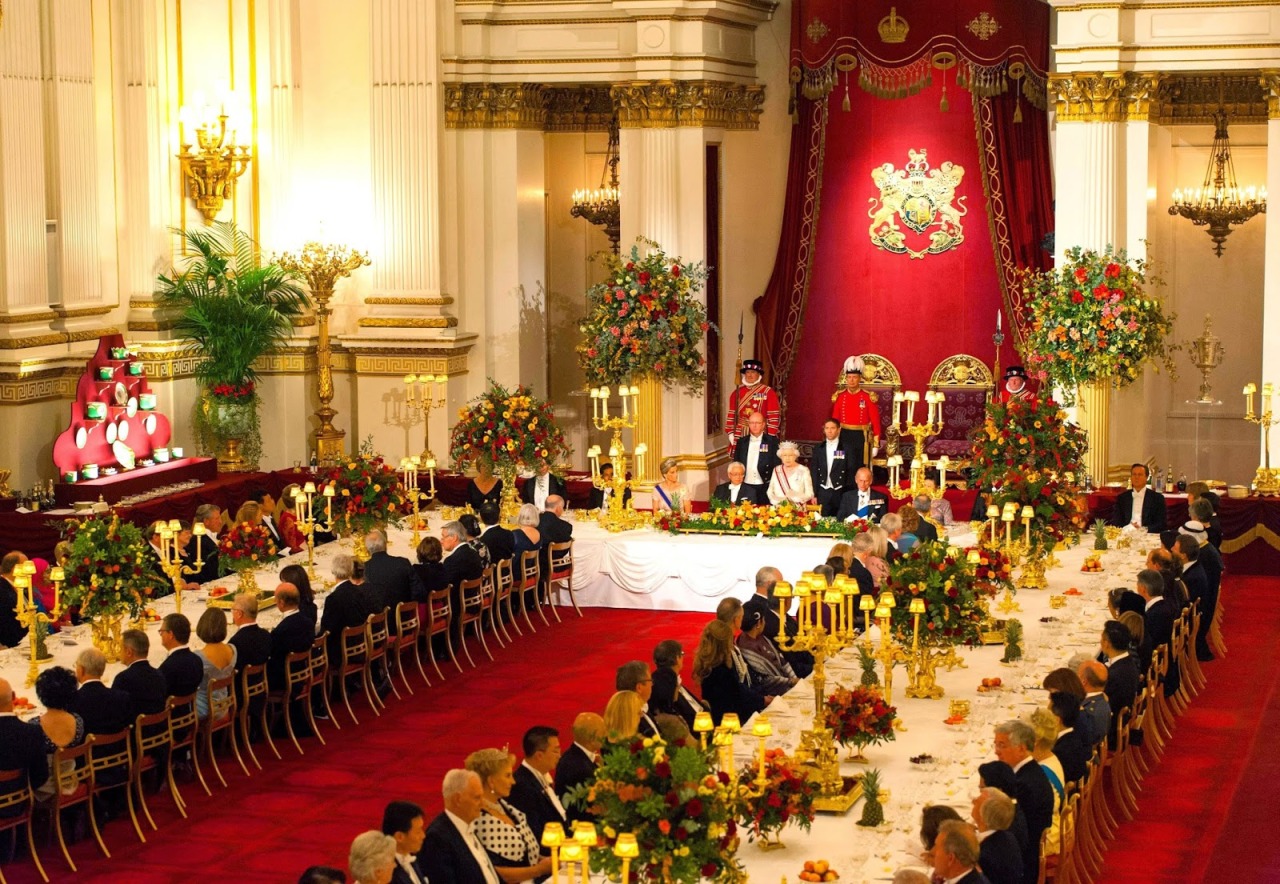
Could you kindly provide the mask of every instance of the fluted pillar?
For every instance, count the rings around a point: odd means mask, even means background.
[[[1262,365],[1261,376],[1253,381],[1280,384],[1280,223],[1266,223],[1262,324]],[[1266,180],[1271,191],[1280,193],[1280,162],[1280,70],[1267,70],[1262,72],[1262,84],[1268,103]],[[1280,432],[1273,431],[1272,438],[1275,445],[1272,451],[1271,464],[1273,468],[1280,463]],[[1263,463],[1263,439],[1259,431],[1259,464]],[[1234,400],[1234,389],[1231,396],[1222,396],[1229,401]],[[1243,406],[1239,399],[1235,401],[1242,412]]]
[[[298,160],[301,90],[298,55],[299,47],[295,45],[294,36],[298,26],[296,0],[259,0],[256,6],[257,21],[250,23],[257,35],[257,70],[265,88],[260,87],[252,98],[257,104],[259,123],[255,149],[260,198],[260,234],[263,246],[273,250],[291,245],[308,219],[298,217],[294,170]]]

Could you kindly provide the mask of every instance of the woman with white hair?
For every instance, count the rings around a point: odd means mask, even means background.
[[[518,565],[520,555],[526,551],[539,551],[542,547],[542,539],[538,527],[540,514],[535,504],[525,503],[520,508],[517,515],[517,526],[513,533],[515,561]]]
[[[355,884],[390,884],[396,865],[396,843],[393,837],[376,830],[371,830],[362,833],[353,840],[349,856],[349,868]]]
[[[678,481],[678,460],[672,456],[660,461],[659,470],[664,479],[655,485],[652,498],[654,512],[678,512],[687,514],[692,512],[692,497],[687,486]]]
[[[774,468],[767,492],[770,503],[776,505],[788,501],[798,506],[804,506],[815,501],[815,494],[809,469],[805,466],[798,463],[799,449],[795,442],[783,441],[778,447],[778,454],[781,464]]]

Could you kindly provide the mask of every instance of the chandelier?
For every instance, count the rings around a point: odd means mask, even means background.
[[[181,115],[184,125],[184,133],[194,130],[197,145],[192,144],[185,138],[178,155],[182,177],[187,186],[188,195],[195,203],[207,222],[212,223],[221,211],[226,200],[232,195],[235,182],[247,169],[252,158],[251,146],[237,143],[236,129],[228,124],[230,117],[225,106],[216,111],[209,107],[203,107],[198,98],[196,106],[182,108]]]
[[[582,218],[595,225],[603,227],[605,234],[611,242],[611,248],[615,255],[620,251],[620,199],[618,174],[619,156],[619,134],[617,117],[613,116],[609,128],[609,140],[600,188],[593,190],[576,190],[573,195],[573,204],[570,211],[572,217]]]
[[[1232,226],[1245,223],[1257,214],[1266,212],[1266,188],[1259,190],[1252,186],[1243,190],[1238,186],[1232,158],[1227,129],[1227,113],[1221,105],[1214,115],[1215,133],[1210,157],[1202,186],[1193,190],[1175,189],[1169,213],[1186,218],[1197,226],[1205,227],[1214,242],[1215,254],[1219,257],[1223,255],[1225,238],[1232,232]]]

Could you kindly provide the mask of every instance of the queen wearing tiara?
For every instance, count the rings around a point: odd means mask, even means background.
[[[785,441],[778,446],[778,455],[782,463],[774,469],[767,492],[770,502],[775,505],[788,501],[799,506],[804,506],[815,501],[815,495],[810,472],[807,467],[798,463],[799,449],[795,442]]]

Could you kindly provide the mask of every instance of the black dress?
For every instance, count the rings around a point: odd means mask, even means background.
[[[466,488],[467,502],[471,509],[478,513],[482,505],[486,503],[500,504],[503,486],[503,481],[499,478],[493,487],[487,494],[480,491],[474,478],[468,481]]]

